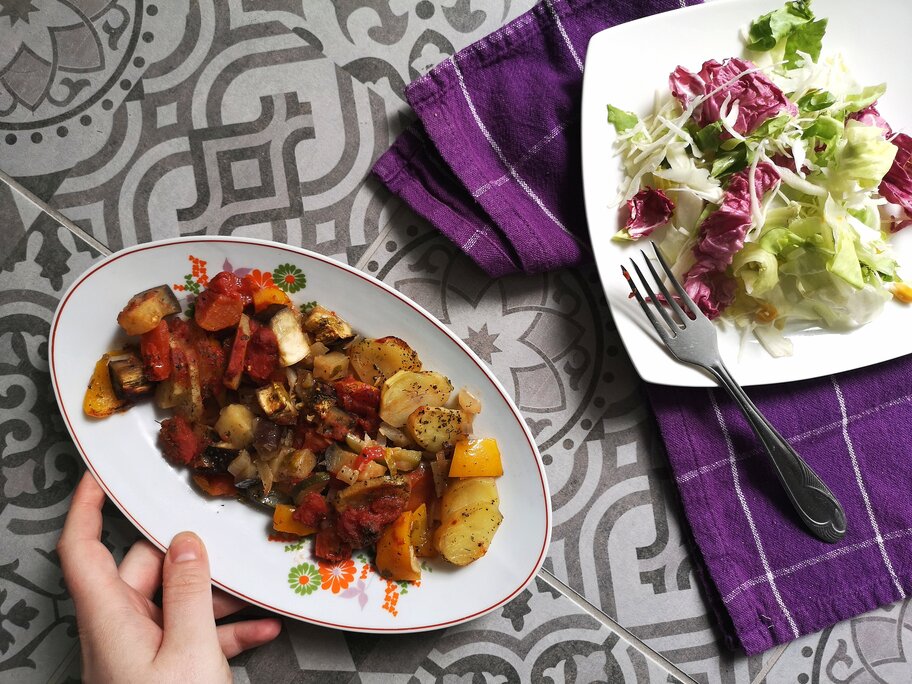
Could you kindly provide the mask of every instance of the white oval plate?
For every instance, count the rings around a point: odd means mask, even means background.
[[[501,606],[521,591],[541,567],[550,539],[550,502],[544,469],[531,434],[505,390],[470,349],[424,309],[380,281],[318,254],[265,241],[220,237],[202,237],[148,243],[112,255],[81,276],[62,298],[51,327],[49,352],[52,381],[59,407],[79,452],[107,495],[151,542],[162,549],[182,530],[194,530],[205,541],[210,557],[214,585],[271,611],[325,626],[365,632],[408,632],[439,628],[472,619]],[[480,395],[484,407],[475,424],[476,434],[497,438],[503,457],[505,473],[498,481],[504,520],[486,556],[461,569],[438,560],[428,564],[419,586],[388,582],[372,571],[366,559],[357,556],[343,564],[319,564],[310,553],[311,541],[300,547],[267,539],[272,524],[269,515],[232,499],[209,499],[192,486],[187,469],[175,468],[164,460],[157,445],[158,420],[164,417],[149,401],[100,421],[88,418],[82,412],[83,395],[96,360],[121,339],[115,317],[133,293],[161,284],[195,284],[189,256],[205,261],[210,278],[226,267],[271,272],[288,263],[306,276],[306,287],[290,295],[297,304],[314,299],[335,310],[366,336],[398,335],[417,350],[426,368],[444,372],[457,387],[468,386]]]
[[[605,118],[608,103],[644,116],[651,112],[655,90],[668,88],[667,76],[679,64],[696,71],[706,59],[742,55],[739,31],[756,17],[782,6],[784,0],[724,0],[652,16],[613,27],[596,34],[590,41],[585,64],[582,111],[582,152],[584,188],[589,229],[604,290],[621,338],[640,376],[648,382],[682,386],[711,386],[716,383],[697,369],[674,360],[662,345],[635,300],[631,300],[619,267],[646,245],[616,243],[610,239],[622,224],[617,208],[608,206],[625,174],[614,152],[615,131]],[[912,326],[912,311],[905,305],[889,301],[881,315],[867,325],[844,334],[817,330],[793,334],[794,356],[774,359],[751,336],[741,349],[741,335],[730,326],[719,330],[719,348],[725,363],[741,385],[758,385],[800,380],[845,371],[912,353],[912,336],[897,333]],[[887,93],[878,106],[895,130],[912,131],[912,90],[909,86],[908,64],[912,62],[912,42],[907,39],[912,20],[912,3],[879,1],[829,0],[813,5],[816,16],[830,19],[823,45],[824,53],[842,52],[857,82],[866,85],[887,82]],[[907,279],[912,272],[912,227],[892,238],[899,263],[904,264]]]

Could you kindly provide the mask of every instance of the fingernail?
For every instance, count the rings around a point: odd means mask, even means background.
[[[170,548],[170,552],[174,563],[179,563],[198,560],[201,555],[201,550],[198,538],[192,534],[182,534],[174,539]]]

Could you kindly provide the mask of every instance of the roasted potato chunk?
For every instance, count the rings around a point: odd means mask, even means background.
[[[495,481],[491,478],[467,478],[450,483],[441,501],[441,523],[434,536],[434,545],[446,560],[457,565],[465,565],[483,556],[487,551],[493,538],[503,519],[499,509],[499,499]]]
[[[318,305],[311,310],[304,322],[304,329],[313,336],[315,341],[327,344],[332,344],[341,340],[351,338],[354,334],[350,325],[334,312]]]
[[[385,337],[377,339],[365,339],[358,342],[349,349],[349,353],[352,368],[357,376],[364,382],[379,387],[390,377],[401,370],[412,371],[421,371],[422,365],[417,354],[407,343],[397,337]]]
[[[394,427],[403,427],[410,415],[423,406],[443,406],[447,401],[454,388],[445,375],[432,371],[400,371],[385,381],[382,388],[379,415],[385,422]]]
[[[141,335],[157,327],[163,317],[181,312],[181,307],[171,288],[166,285],[162,285],[141,292],[133,296],[117,317],[118,323],[128,335]]]
[[[425,451],[436,452],[454,444],[462,434],[461,429],[463,418],[462,412],[457,409],[451,409],[440,406],[422,406],[409,415],[405,427],[412,440]]]
[[[220,438],[233,449],[242,449],[253,443],[258,418],[243,404],[230,404],[222,408],[214,427]]]
[[[435,544],[437,549],[446,560],[458,566],[464,566],[485,555],[498,528],[502,522],[503,516],[497,508],[483,505],[482,506],[464,511],[455,517],[443,520],[435,533]]]
[[[343,352],[329,352],[329,353],[315,357],[313,361],[313,375],[315,379],[326,382],[331,382],[342,379],[348,375],[349,363],[349,359]]]

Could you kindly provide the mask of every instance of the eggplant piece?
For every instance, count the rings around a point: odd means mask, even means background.
[[[407,501],[410,494],[410,486],[408,481],[401,477],[394,477],[385,476],[357,482],[347,488],[340,490],[334,505],[340,512],[352,507],[360,507],[367,506],[376,499],[382,496],[391,496]]]
[[[197,473],[210,474],[216,474],[228,472],[228,467],[238,454],[238,450],[230,448],[226,446],[214,445],[209,445],[201,454],[195,458],[191,464],[192,469]]]
[[[152,392],[154,388],[153,383],[146,379],[144,365],[139,355],[132,351],[126,352],[110,358],[108,364],[108,369],[115,394],[122,399],[132,399]]]
[[[267,459],[272,457],[278,450],[282,442],[282,429],[275,423],[269,420],[260,419],[254,434],[253,446],[259,456]]]
[[[290,395],[283,385],[274,382],[258,389],[256,393],[258,402],[265,415],[272,421],[281,425],[291,425],[296,423],[298,412]]]
[[[304,359],[310,352],[310,346],[304,333],[297,315],[292,309],[283,306],[270,319],[269,326],[275,335],[278,345],[280,365],[284,367],[290,366]]]
[[[273,509],[280,504],[290,504],[290,499],[282,495],[274,487],[267,495],[264,491],[262,482],[257,481],[257,483],[243,490],[243,496],[250,502],[266,508]]]
[[[330,344],[353,337],[354,333],[350,325],[335,313],[317,304],[312,310],[304,322],[304,328],[318,342]]]
[[[133,296],[117,317],[118,323],[128,335],[141,335],[157,327],[163,317],[181,312],[181,305],[171,289],[168,285],[161,285],[141,292]]]

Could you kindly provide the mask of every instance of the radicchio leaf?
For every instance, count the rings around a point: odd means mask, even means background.
[[[749,170],[746,169],[732,176],[724,194],[721,206],[700,224],[698,241],[693,250],[696,260],[684,277],[684,287],[693,300],[710,319],[715,318],[732,302],[735,292],[735,281],[726,275],[726,271],[736,253],[743,247],[745,238],[751,225],[751,205],[749,185]],[[758,201],[777,184],[780,177],[772,165],[764,162],[757,165],[754,176],[755,191]]]
[[[650,187],[646,187],[635,194],[627,203],[629,211],[629,217],[625,225],[627,231],[630,238],[635,240],[649,235],[658,227],[668,222],[674,210],[674,203],[663,191]]]
[[[879,187],[879,193],[889,201],[902,207],[907,217],[912,219],[912,137],[901,133],[892,138],[892,142],[897,148],[897,152],[891,167],[884,177]],[[896,230],[909,225],[909,221],[897,222],[894,228]]]
[[[701,128],[720,119],[720,109],[728,97],[730,108],[733,103],[738,102],[738,115],[732,127],[737,132],[743,135],[749,134],[762,123],[784,111],[797,116],[797,108],[764,73],[757,71],[745,74],[748,70],[757,68],[751,61],[735,58],[731,58],[721,63],[715,60],[706,61],[699,72],[695,74],[680,66],[669,75],[669,84],[672,93],[686,108],[695,97],[706,95],[731,80],[736,79],[698,105],[694,113],[694,119]]]

